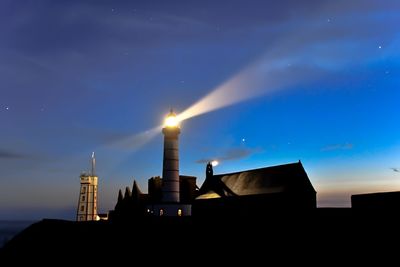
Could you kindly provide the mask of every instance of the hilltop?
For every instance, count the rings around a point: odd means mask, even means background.
[[[356,211],[349,209],[318,209],[312,212],[300,213],[271,212],[270,216],[240,217],[221,217],[207,218],[185,217],[145,217],[128,222],[118,223],[104,221],[94,222],[77,222],[45,219],[30,226],[6,244],[2,252],[3,258],[14,262],[25,261],[24,255],[31,255],[30,261],[40,263],[54,263],[54,258],[73,262],[79,258],[91,262],[101,262],[106,259],[118,262],[132,262],[139,260],[171,262],[183,260],[182,256],[200,260],[229,258],[225,260],[233,260],[255,262],[272,256],[297,254],[303,250],[309,251],[302,256],[319,255],[335,255],[335,258],[346,258],[354,259],[375,256],[382,252],[389,253],[391,246],[388,242],[399,238],[400,234],[397,230],[400,220],[393,213],[381,211]],[[282,262],[291,259],[283,257]]]

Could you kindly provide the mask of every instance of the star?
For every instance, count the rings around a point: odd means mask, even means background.
[[[111,11],[114,12],[115,10],[116,9],[112,8]]]
[[[382,47],[383,46],[379,45],[378,48],[381,49]]]
[[[329,19],[328,17],[327,22],[330,23],[331,21],[330,17]]]
[[[242,138],[242,142],[245,142],[247,140],[244,138]]]
[[[5,108],[8,112],[9,108],[7,105]]]

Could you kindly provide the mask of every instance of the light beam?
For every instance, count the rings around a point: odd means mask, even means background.
[[[304,65],[297,67],[287,63],[287,58],[280,59],[261,57],[263,58],[247,67],[232,78],[228,80],[216,88],[211,92],[178,115],[177,118],[179,122],[197,116],[226,107],[267,94],[271,93],[278,90],[286,88],[294,84],[297,84],[305,79],[308,79],[316,74],[316,69],[311,68]]]
[[[150,129],[137,134],[132,135],[123,139],[110,144],[111,147],[133,151],[135,151],[139,149],[150,141],[161,132],[162,126],[160,125]]]

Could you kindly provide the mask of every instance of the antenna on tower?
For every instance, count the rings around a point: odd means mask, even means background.
[[[91,161],[91,176],[95,176],[95,152],[92,152]]]

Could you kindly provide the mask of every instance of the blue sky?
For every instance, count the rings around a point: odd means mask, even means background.
[[[204,159],[223,158],[215,173],[231,172],[301,160],[317,192],[319,206],[350,206],[350,195],[355,193],[400,190],[400,173],[390,168],[400,168],[400,127],[398,123],[400,68],[400,4],[395,1],[290,1],[145,1],[2,1],[0,5],[0,213],[0,219],[53,217],[73,219],[78,197],[80,171],[89,169],[90,152],[95,151],[97,156],[97,171],[100,180],[99,207],[104,213],[114,207],[119,189],[132,184],[133,178],[137,179],[143,191],[147,188],[147,179],[162,174],[162,137],[160,133],[143,145],[138,136],[160,124],[172,106],[179,114],[219,88],[223,88],[223,99],[217,99],[221,107],[182,122],[182,132],[180,141],[181,173],[197,176],[199,186],[204,178]],[[239,80],[232,88],[228,82]]]

